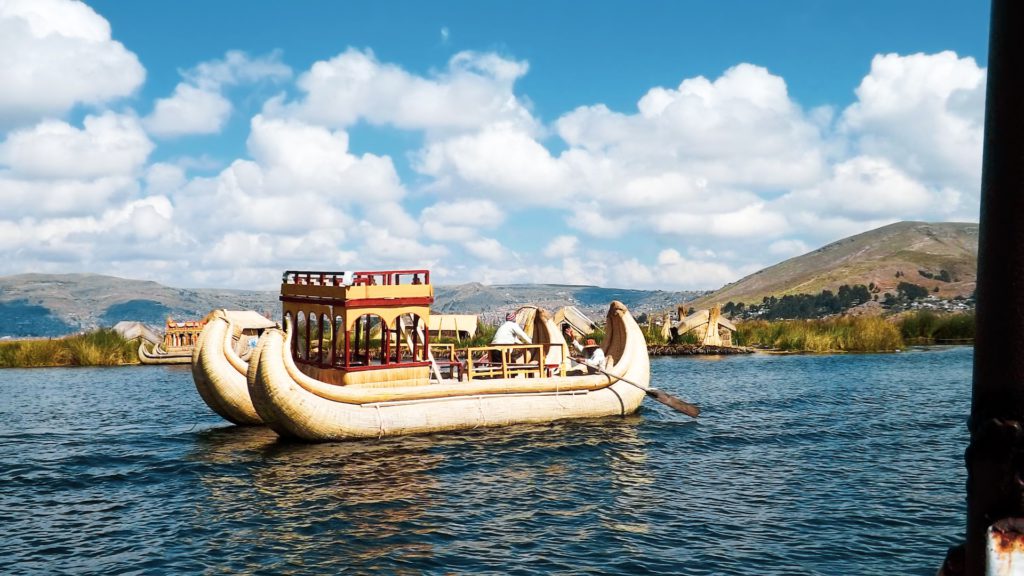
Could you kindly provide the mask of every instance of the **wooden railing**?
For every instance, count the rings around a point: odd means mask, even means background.
[[[545,365],[545,348],[549,348],[554,344],[517,344],[515,345],[497,345],[467,348],[466,373],[469,380],[481,378],[511,378],[515,377],[538,378],[556,375],[565,376],[564,361],[556,365]],[[492,352],[499,352],[500,361],[491,360]],[[567,347],[561,343],[563,359],[567,353]]]
[[[369,271],[351,272],[301,271],[289,270],[282,273],[282,284],[290,284],[339,287],[354,285],[389,285],[430,284],[430,271],[423,269]]]

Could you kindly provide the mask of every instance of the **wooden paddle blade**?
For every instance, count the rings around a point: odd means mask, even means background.
[[[645,391],[647,395],[679,412],[695,418],[700,414],[700,408],[696,405],[685,402],[663,391],[655,389],[649,389]]]

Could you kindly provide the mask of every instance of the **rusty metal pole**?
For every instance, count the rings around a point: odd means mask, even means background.
[[[995,522],[1011,518],[1024,518],[1024,3],[1017,0],[993,0],[990,31],[977,287],[977,333],[975,349],[971,413],[968,425],[972,439],[965,455],[967,471],[967,530],[963,573],[971,576],[998,573],[998,567],[986,565],[986,533]]]

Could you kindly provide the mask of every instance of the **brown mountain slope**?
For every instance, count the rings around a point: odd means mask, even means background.
[[[792,258],[743,278],[691,303],[696,308],[729,302],[760,303],[765,296],[774,295],[780,297],[787,294],[816,294],[825,289],[836,290],[842,284],[876,284],[882,293],[896,293],[896,286],[903,281],[920,285],[932,290],[938,286],[937,296],[945,298],[970,295],[975,289],[978,243],[978,223],[954,223],[899,222],[837,241],[806,254]],[[926,275],[937,276],[944,270],[948,272],[953,281],[947,282]]]

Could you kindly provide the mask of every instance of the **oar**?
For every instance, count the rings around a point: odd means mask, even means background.
[[[574,362],[590,367],[610,377],[634,386],[644,391],[646,395],[670,407],[679,412],[691,417],[696,418],[700,413],[700,407],[684,401],[661,390],[643,386],[627,379],[604,370],[585,361],[581,362],[571,358],[570,359]]]

